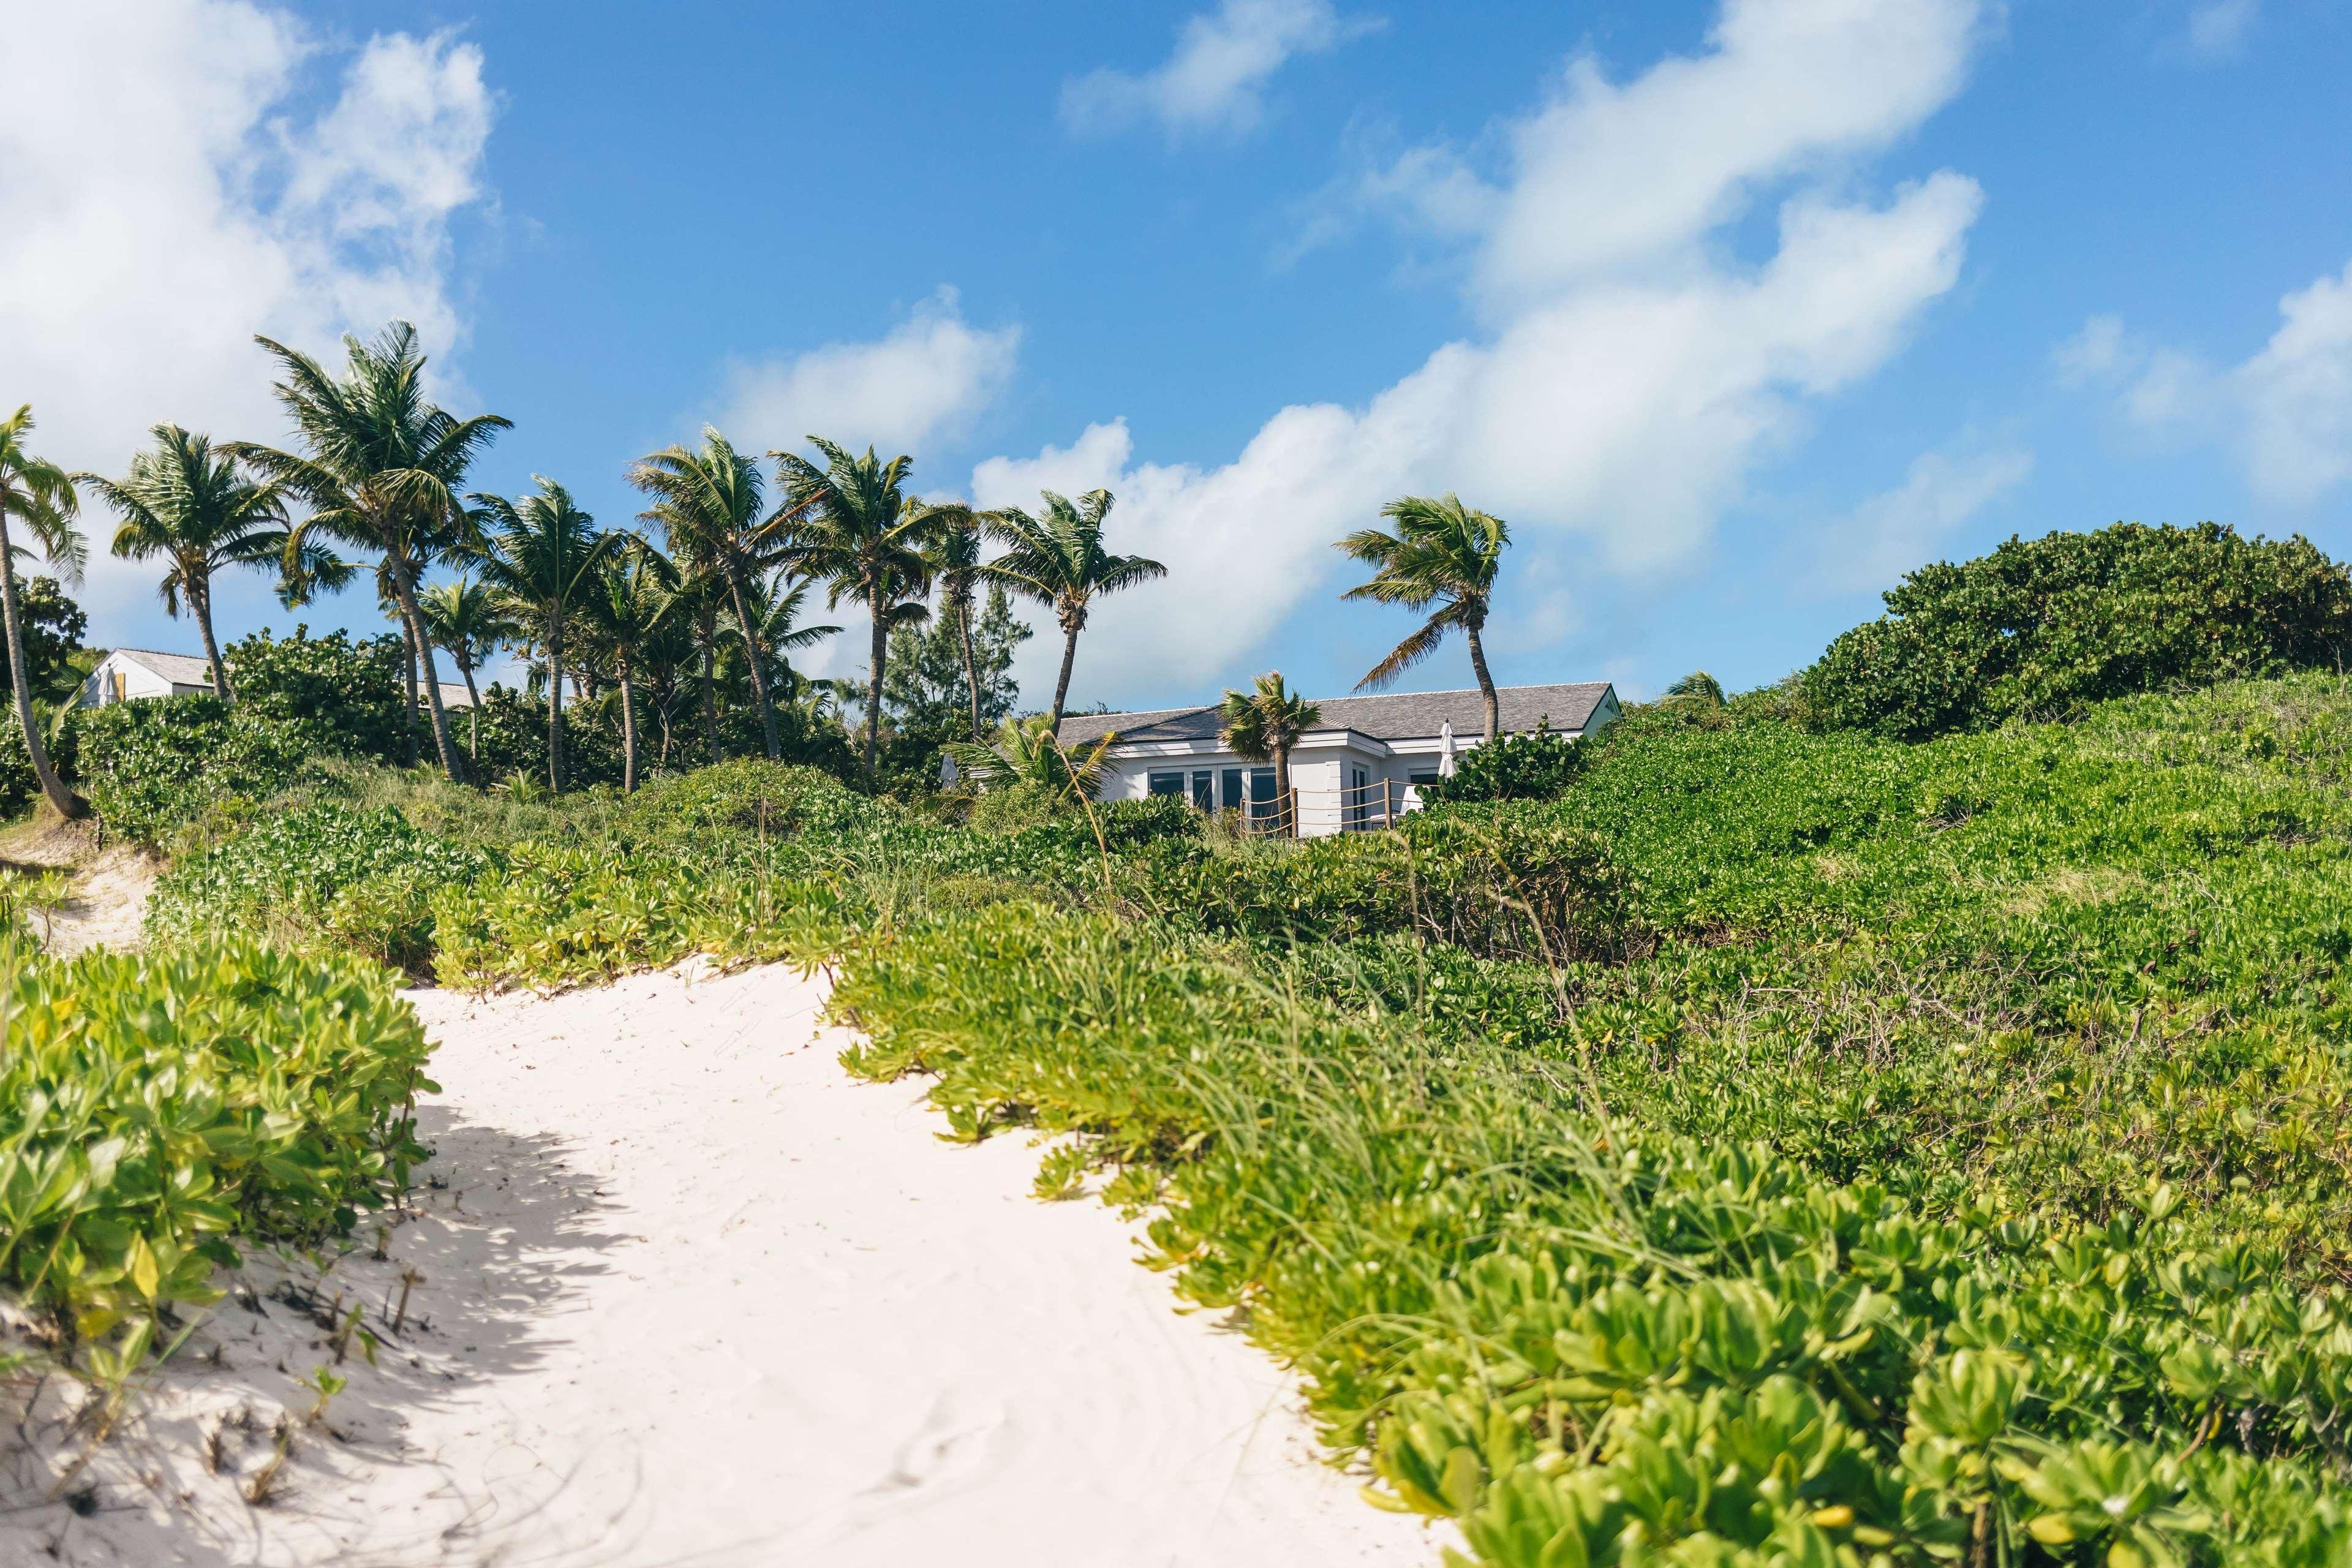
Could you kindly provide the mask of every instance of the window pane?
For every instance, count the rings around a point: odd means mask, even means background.
[[[1244,771],[1238,768],[1229,768],[1223,771],[1221,781],[1221,805],[1224,809],[1233,810],[1241,808],[1244,803]]]
[[[1212,770],[1198,770],[1192,773],[1192,798],[1194,805],[1203,811],[1213,811],[1215,807],[1213,790],[1215,774]]]
[[[1153,772],[1149,774],[1148,783],[1149,793],[1153,795],[1183,795],[1185,789],[1185,775],[1181,772]]]

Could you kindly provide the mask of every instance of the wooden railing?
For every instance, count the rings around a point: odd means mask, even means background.
[[[1421,804],[1412,785],[1386,779],[1361,785],[1319,790],[1293,788],[1288,801],[1255,802],[1234,813],[1244,832],[1251,835],[1286,837],[1391,828],[1398,826],[1402,816]]]

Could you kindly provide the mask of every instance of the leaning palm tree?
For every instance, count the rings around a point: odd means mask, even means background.
[[[981,515],[966,504],[950,502],[924,505],[923,509],[931,524],[925,554],[939,589],[940,613],[954,617],[967,680],[971,737],[974,742],[982,740],[981,703],[972,627],[975,589],[985,570],[982,561],[982,536]]]
[[[591,595],[598,564],[622,536],[599,532],[593,516],[578,508],[563,486],[534,474],[538,493],[510,500],[494,495],[473,494],[475,534],[461,554],[517,617],[530,622],[530,634],[544,651],[547,668],[549,787],[559,794],[564,787],[562,699],[566,630],[582,603]]]
[[[757,644],[766,658],[766,675],[773,689],[782,693],[799,683],[788,656],[838,634],[842,628],[833,624],[800,626],[812,585],[789,574],[781,574],[753,582],[747,597]]]
[[[1227,689],[1221,703],[1222,737],[1227,748],[1244,759],[1255,762],[1271,761],[1275,770],[1279,830],[1295,837],[1297,827],[1290,770],[1290,752],[1298,739],[1320,721],[1320,707],[1288,691],[1279,671],[1255,677],[1253,692]]]
[[[795,573],[827,584],[829,608],[846,598],[861,602],[869,609],[872,629],[863,761],[869,778],[878,772],[880,719],[888,635],[893,626],[919,623],[929,614],[920,600],[929,588],[930,566],[923,550],[936,526],[930,511],[906,495],[904,488],[913,460],[905,455],[880,461],[871,447],[862,458],[814,435],[808,438],[827,461],[822,469],[794,453],[776,452],[784,498],[782,512],[797,519],[790,557]]]
[[[471,731],[467,751],[478,761],[480,701],[475,676],[516,631],[514,620],[497,590],[465,574],[421,591],[419,605],[431,641],[448,653],[459,670],[468,694]]]
[[[757,633],[747,600],[750,584],[782,560],[793,516],[791,507],[772,514],[764,512],[764,482],[756,460],[737,451],[715,428],[706,426],[700,448],[676,446],[641,458],[628,470],[630,482],[653,499],[638,520],[661,528],[669,553],[682,571],[708,570],[725,591],[745,640],[756,646]],[[761,658],[756,652],[751,661],[751,695],[760,712],[767,757],[773,762],[781,756],[773,710]]]
[[[462,490],[467,471],[488,443],[512,422],[492,414],[459,420],[426,399],[423,381],[426,360],[411,324],[395,321],[372,345],[346,336],[347,368],[339,379],[309,356],[266,338],[257,339],[278,362],[284,375],[275,392],[295,424],[304,456],[250,443],[229,443],[226,451],[311,506],[312,513],[288,535],[289,562],[317,535],[375,554],[423,666],[423,682],[440,761],[452,780],[462,782],[466,774],[439,698],[437,674],[416,599],[418,581],[436,551],[453,540],[463,520]]]
[[[1110,491],[1099,489],[1080,497],[1076,503],[1054,492],[1040,492],[1047,509],[1043,521],[1011,508],[982,515],[983,526],[1009,548],[984,570],[988,577],[1053,607],[1065,636],[1065,647],[1049,717],[1057,729],[1066,701],[1077,641],[1095,597],[1166,576],[1166,568],[1156,560],[1109,553],[1102,546],[1103,523],[1114,502]]]
[[[168,565],[159,589],[166,613],[177,618],[184,601],[197,622],[215,695],[225,702],[234,700],[234,688],[215,638],[212,580],[216,571],[245,565],[278,572],[286,596],[299,597],[306,584],[332,574],[335,565],[320,542],[307,544],[289,571],[285,552],[290,529],[283,485],[254,482],[232,458],[215,450],[209,437],[164,423],[152,428],[153,447],[133,457],[128,475],[118,480],[86,472],[71,476],[114,509],[123,519],[112,540],[112,554],[124,559],[164,558]]]
[[[54,573],[68,583],[79,581],[86,557],[86,544],[74,524],[79,501],[68,476],[56,465],[32,456],[24,442],[34,425],[29,404],[0,424],[0,612],[5,612],[5,629],[16,711],[25,737],[30,764],[45,797],[65,818],[86,816],[89,805],[67,786],[54,768],[35,709],[26,662],[15,567],[16,547],[7,526],[12,518],[25,525]]]
[[[1719,710],[1727,705],[1727,696],[1719,680],[1706,670],[1695,670],[1669,685],[1665,691],[1665,700],[1705,710]]]
[[[1467,508],[1450,492],[1440,499],[1407,496],[1387,504],[1381,514],[1396,525],[1394,532],[1368,528],[1347,536],[1336,548],[1376,568],[1373,579],[1344,594],[1344,599],[1366,599],[1423,611],[1434,603],[1441,607],[1365,676],[1357,689],[1381,689],[1438,649],[1448,631],[1460,627],[1465,637],[1475,679],[1484,700],[1486,742],[1493,742],[1499,733],[1499,699],[1484,654],[1482,635],[1502,554],[1511,542],[1503,520]]]

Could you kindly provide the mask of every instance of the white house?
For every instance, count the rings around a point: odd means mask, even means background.
[[[83,707],[100,707],[117,702],[212,693],[208,662],[202,657],[141,649],[119,648],[110,651],[84,680],[78,701]],[[471,707],[471,700],[464,684],[440,683],[441,700],[445,709]]]
[[[1306,837],[1387,826],[1418,804],[1418,787],[1452,772],[1454,756],[1480,742],[1486,731],[1483,695],[1475,689],[1338,698],[1319,700],[1320,722],[1293,747],[1290,761],[1299,833]],[[1238,810],[1253,820],[1278,821],[1273,767],[1234,756],[1220,738],[1223,722],[1218,705],[1179,710],[1071,716],[1062,721],[1057,738],[1068,749],[1116,733],[1097,799],[1142,799],[1153,795],[1183,795],[1203,810]],[[1615,720],[1622,710],[1612,685],[1606,681],[1499,688],[1500,731],[1510,735],[1547,727],[1570,737],[1593,733]]]

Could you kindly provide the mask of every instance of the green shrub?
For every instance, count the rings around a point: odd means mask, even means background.
[[[68,1342],[98,1341],[125,1322],[129,1340],[107,1352],[120,1363],[137,1362],[159,1311],[216,1300],[212,1268],[234,1262],[236,1237],[311,1243],[348,1231],[358,1210],[389,1202],[422,1157],[407,1108],[415,1093],[436,1088],[421,1075],[430,1048],[416,1018],[382,972],[355,961],[294,956],[239,940],[142,953],[91,952],[66,963],[26,957],[19,947],[0,958],[9,1048],[0,1055],[0,1287],[59,1326]]]
[[[1986,1206],[1936,1219],[1866,1184],[1829,1184],[1762,1147],[1687,1142],[1599,1116],[1575,1067],[1465,1039],[1436,1056],[1409,1026],[1301,1005],[1223,960],[1151,928],[1005,905],[855,948],[834,1005],[870,1036],[845,1059],[869,1077],[937,1072],[931,1099],[961,1137],[1027,1123],[1068,1138],[1046,1184],[1104,1167],[1113,1200],[1151,1208],[1150,1257],[1198,1307],[1239,1310],[1250,1337],[1301,1371],[1328,1439],[1370,1460],[1377,1502],[1458,1521],[1475,1562],[1508,1568],[1612,1563],[2042,1562],[2336,1563],[2352,1545],[2337,1433],[2352,1409],[2352,1309],[2339,1292],[2300,1293],[2261,1248],[2201,1247],[2163,1188],[2095,1226],[2052,1226]]]
[[[123,702],[81,711],[77,717],[77,764],[93,808],[109,834],[153,847],[167,845],[174,833],[214,808],[256,804],[288,787],[327,746],[325,732],[309,721],[277,718],[245,705],[227,706],[209,695],[190,695],[161,700]]]
[[[1191,840],[1166,841],[1126,859],[1122,869],[1131,896],[1180,922],[1281,942],[1313,942],[1402,933],[1453,944],[1481,955],[1545,962],[1620,958],[1639,936],[1631,921],[1633,890],[1604,840],[1587,832],[1512,811],[1414,813],[1400,832],[1343,834],[1302,841],[1247,845],[1238,853],[1219,853]]]
[[[1493,742],[1475,745],[1460,757],[1454,775],[1422,787],[1421,794],[1428,803],[1476,803],[1553,798],[1567,789],[1583,766],[1590,751],[1577,737],[1552,732],[1545,721],[1533,731],[1502,736]]]
[[[251,828],[184,859],[160,879],[147,915],[148,934],[162,942],[225,929],[257,933],[292,947],[347,950],[416,973],[429,973],[435,942],[430,899],[441,887],[478,878],[497,864],[492,853],[419,832],[395,808],[355,809],[332,802],[268,816]]]
[[[38,574],[17,582],[18,630],[26,652],[28,683],[37,698],[68,700],[77,695],[80,676],[71,663],[89,628],[86,615],[52,577]],[[0,693],[13,690],[13,676],[6,640],[0,637]]]
[[[306,725],[323,753],[394,762],[404,755],[406,709],[402,638],[389,633],[356,641],[341,629],[312,638],[306,626],[298,626],[289,638],[274,639],[268,627],[229,645],[223,651],[240,706],[257,716]]]
[[[1885,595],[1887,614],[1839,637],[1804,676],[1804,700],[1817,723],[1906,740],[1988,728],[2012,718],[2064,719],[2102,700],[2316,667],[2336,668],[2352,636],[2352,576],[2299,535],[2284,542],[2243,538],[2231,529],[2206,522],[2189,529],[2120,524],[2091,533],[2053,532],[2032,542],[2013,538],[1986,557],[1922,568]]]

